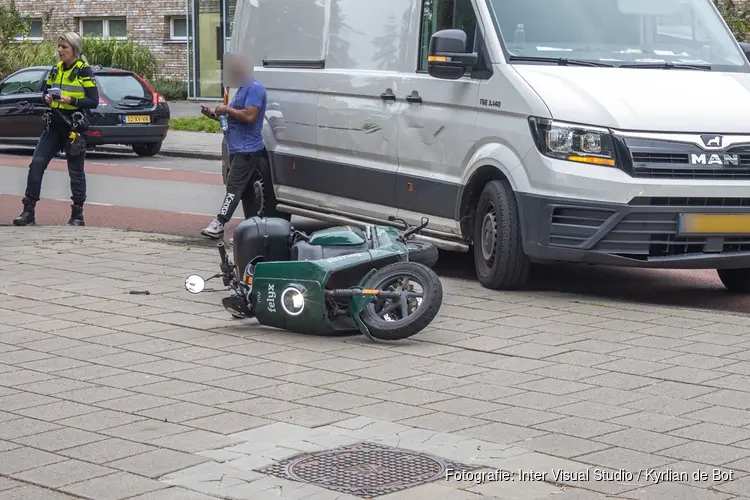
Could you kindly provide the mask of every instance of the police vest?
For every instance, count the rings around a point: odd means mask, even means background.
[[[53,87],[58,87],[61,91],[62,95],[74,98],[81,99],[85,98],[85,90],[96,86],[95,81],[89,76],[82,77],[80,73],[83,68],[89,65],[83,61],[79,60],[69,69],[64,70],[62,61],[58,62],[49,75],[46,82],[48,88]],[[65,104],[59,101],[51,100],[50,107],[65,110],[77,110],[77,107],[71,104]]]

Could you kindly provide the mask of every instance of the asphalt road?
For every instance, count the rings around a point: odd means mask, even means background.
[[[199,234],[216,212],[224,194],[220,162],[159,156],[147,159],[133,155],[95,152],[89,155],[86,166],[89,198],[85,211],[87,225],[180,235],[203,244]],[[750,313],[750,298],[728,294],[712,270],[694,271],[623,269],[575,265],[535,266],[530,289],[570,292],[592,297],[623,300],[655,305],[671,305]],[[20,210],[31,150],[22,148],[5,148],[0,146],[0,225],[9,224]],[[64,224],[69,216],[70,194],[69,181],[65,160],[54,160],[45,176],[41,200],[37,209],[37,224]],[[474,279],[473,259],[469,254],[442,252],[437,270],[441,275]],[[326,223],[295,217],[292,222],[298,228],[308,231],[326,227]],[[227,229],[227,239],[241,219],[241,209]]]

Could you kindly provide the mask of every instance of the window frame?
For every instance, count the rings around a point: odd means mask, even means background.
[[[181,15],[175,15],[169,17],[169,40],[177,42],[187,42],[189,35],[189,28],[187,18],[187,16]],[[175,20],[184,20],[185,24],[185,35],[181,36],[175,35]]]
[[[20,42],[25,41],[31,41],[35,42],[39,41],[43,41],[44,20],[41,18],[30,18],[29,24],[38,23],[40,24],[41,36],[33,36],[29,35],[23,36],[17,35],[14,40]]]
[[[85,36],[83,26],[84,22],[100,22],[102,25],[102,35],[98,36],[88,35],[88,37],[105,39],[106,38],[112,38],[116,40],[127,40],[127,34],[124,36],[110,36],[110,21],[124,21],[126,24],[126,32],[127,30],[127,18],[114,16],[110,17],[93,17],[82,17],[78,19],[79,32],[83,36]]]

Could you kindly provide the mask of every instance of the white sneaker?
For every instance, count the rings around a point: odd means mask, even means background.
[[[201,235],[208,237],[208,238],[217,239],[222,237],[224,233],[224,226],[219,220],[215,218],[209,224],[206,228],[201,231]]]

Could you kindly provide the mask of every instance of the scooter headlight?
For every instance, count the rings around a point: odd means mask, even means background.
[[[305,305],[305,299],[303,293],[295,287],[289,287],[284,290],[281,295],[281,305],[286,313],[292,316],[297,316],[303,312]]]

